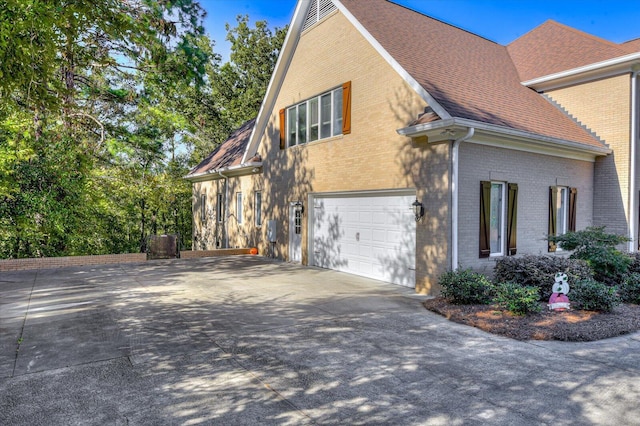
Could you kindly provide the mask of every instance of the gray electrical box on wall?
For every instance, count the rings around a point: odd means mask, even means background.
[[[276,238],[277,232],[276,234],[277,228],[277,224],[276,220],[270,220],[268,221],[267,232],[267,237],[269,242],[274,243],[276,242]]]

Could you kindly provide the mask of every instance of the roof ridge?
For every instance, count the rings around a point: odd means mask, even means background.
[[[619,44],[595,35],[570,26],[556,21],[552,19],[548,19],[545,23],[549,22],[550,23],[568,30],[573,32],[579,35],[584,36],[598,42],[606,44],[617,49],[621,49]]]
[[[412,9],[407,6],[397,3],[392,0],[384,0],[387,2],[394,5],[405,9],[409,11],[423,16],[434,21],[436,21],[453,28],[457,30],[465,32],[476,37],[484,40],[489,42],[493,44],[502,46],[501,44],[495,41],[460,27],[435,17],[428,15],[425,13]]]

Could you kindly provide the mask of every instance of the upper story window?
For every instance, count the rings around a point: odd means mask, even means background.
[[[280,148],[290,147],[342,134],[348,134],[351,130],[350,108],[351,104],[351,82],[347,82],[340,87],[321,94],[280,111]]]

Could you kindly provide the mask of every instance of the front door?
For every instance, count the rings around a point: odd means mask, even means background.
[[[296,209],[294,205],[290,206],[289,241],[289,261],[299,263],[301,263],[302,257],[301,249],[302,239],[302,211]]]

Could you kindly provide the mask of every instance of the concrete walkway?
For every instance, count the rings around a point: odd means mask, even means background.
[[[516,342],[447,321],[421,308],[421,298],[408,289],[340,273],[291,265],[257,257],[232,257],[0,274],[0,425],[10,425],[307,424],[512,424],[600,424],[623,425],[640,424],[640,334],[584,344],[552,342]]]

